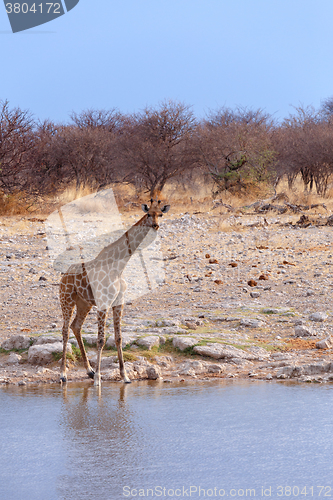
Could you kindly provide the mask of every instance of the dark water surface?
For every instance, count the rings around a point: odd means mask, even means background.
[[[5,387],[0,389],[0,500],[99,500],[137,498],[237,498],[245,497],[296,498],[302,499],[333,497],[333,385],[292,385],[272,383],[216,381],[212,382],[167,384],[163,383],[103,384],[100,393],[89,384],[61,386]]]

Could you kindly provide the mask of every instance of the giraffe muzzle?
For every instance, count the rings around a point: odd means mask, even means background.
[[[152,228],[156,230],[160,229],[159,228],[159,225],[155,223],[155,224],[152,225]]]

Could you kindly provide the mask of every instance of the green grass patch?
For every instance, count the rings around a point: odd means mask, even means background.
[[[158,349],[158,354],[173,354],[175,355],[179,353],[180,352],[179,349],[174,347],[172,339],[167,338],[165,343],[160,345]]]
[[[13,352],[19,354],[27,353],[27,349],[13,349],[7,350],[0,347],[0,354],[6,354],[8,355]]]
[[[62,359],[62,353],[58,352],[53,352],[52,354],[54,361],[60,361],[58,360]],[[75,363],[76,362],[76,358],[74,354],[67,352],[66,355],[66,359],[71,361]]]
[[[72,344],[71,343],[72,347],[73,354],[75,358],[76,359],[81,359],[82,357],[82,356],[81,352],[79,348]]]
[[[128,352],[123,352],[123,356],[125,362],[126,361],[133,362],[138,360],[137,355],[133,353],[126,351]]]

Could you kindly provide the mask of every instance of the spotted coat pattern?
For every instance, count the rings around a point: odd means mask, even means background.
[[[107,246],[92,261],[72,265],[63,276],[60,283],[60,300],[64,322],[62,331],[63,339],[63,354],[61,366],[61,381],[67,382],[66,367],[66,347],[69,336],[69,327],[71,328],[77,340],[88,376],[93,378],[96,386],[100,386],[100,366],[102,351],[105,344],[105,326],[108,310],[112,306],[113,311],[115,342],[117,347],[120,373],[125,382],[130,382],[125,370],[123,358],[121,336],[121,323],[126,287],[126,283],[122,276],[124,270],[132,255],[149,233],[158,231],[158,218],[169,210],[169,205],[161,206],[161,202],[151,200],[151,206],[142,205],[145,215],[124,234],[121,238]],[[98,350],[96,368],[96,374],[91,367],[82,341],[81,328],[92,306],[97,306],[98,334],[97,346]],[[70,324],[75,306],[76,314],[72,323]]]

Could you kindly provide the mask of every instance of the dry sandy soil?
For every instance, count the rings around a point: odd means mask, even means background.
[[[333,378],[332,350],[329,338],[324,349],[316,348],[316,342],[330,337],[333,332],[333,317],[331,311],[333,276],[332,228],[324,225],[297,226],[298,215],[259,215],[252,213],[241,215],[220,214],[215,210],[209,213],[177,213],[171,210],[163,219],[159,232],[164,260],[166,278],[164,283],[148,294],[125,306],[123,325],[124,334],[136,337],[151,335],[161,337],[160,347],[156,346],[150,351],[135,344],[128,348],[129,370],[133,370],[133,360],[159,365],[164,380],[186,377],[248,377],[268,380],[294,377],[304,381],[327,381]],[[58,285],[61,275],[54,270],[48,252],[43,217],[0,217],[0,343],[14,335],[21,334],[33,338],[46,334],[61,333],[62,320],[58,297]],[[19,351],[19,360],[9,365],[9,356],[13,351],[0,350],[0,383],[19,383],[59,381],[59,362],[55,361],[45,367],[32,365],[27,362],[27,352]],[[191,338],[201,347],[228,346],[246,353],[245,358],[237,354],[213,358],[210,353],[189,348],[184,352],[175,347],[174,337]],[[70,362],[69,380],[81,380],[86,376],[78,359],[75,365]],[[138,211],[123,213],[123,222],[128,228],[142,216]],[[96,333],[96,318],[93,310],[89,315],[83,329],[87,333]],[[114,369],[112,374],[106,371],[103,378],[119,379]],[[320,220],[320,214],[313,211],[306,214]],[[303,334],[295,331],[296,324],[304,326]],[[106,334],[113,335],[111,319]],[[140,379],[140,370],[134,371],[135,377]],[[180,328],[170,327],[174,320]],[[310,316],[317,312],[325,314]],[[90,356],[95,354],[92,346]]]

